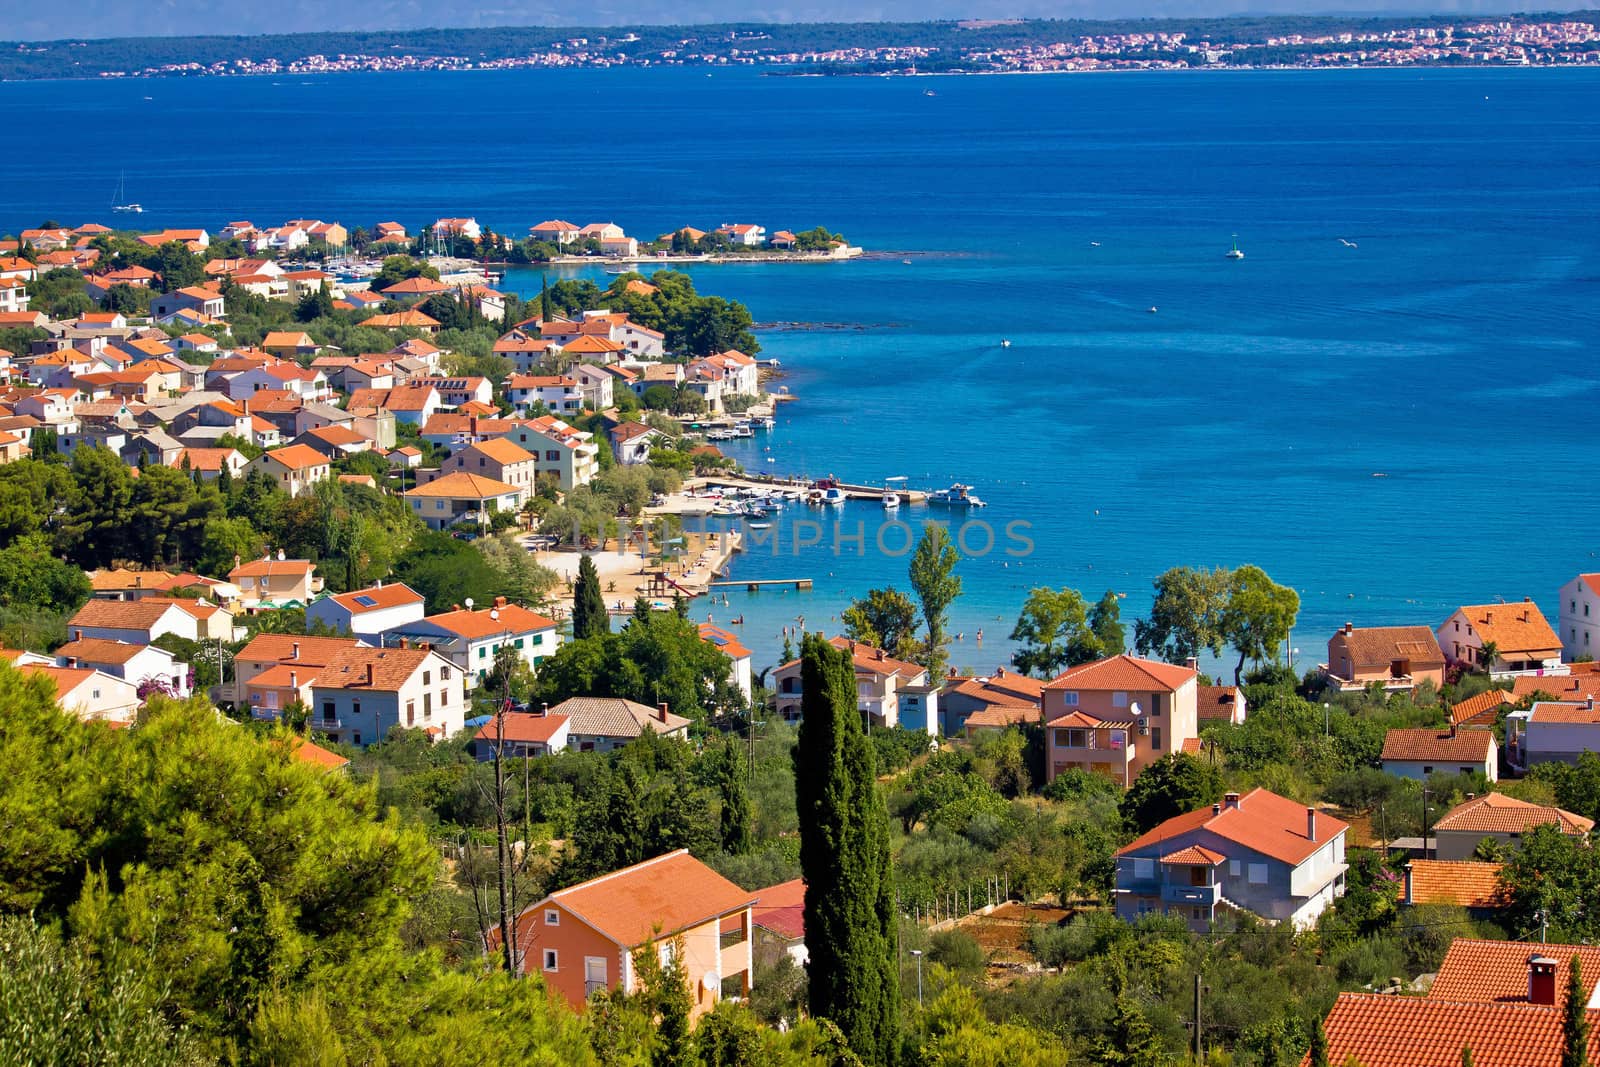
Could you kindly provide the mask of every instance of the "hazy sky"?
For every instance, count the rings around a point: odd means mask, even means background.
[[[0,40],[45,40],[58,38],[214,34],[252,34],[330,30],[398,29],[449,26],[673,24],[733,21],[864,21],[991,17],[1075,17],[1186,16],[1249,13],[1325,13],[1354,11],[1476,13],[1536,9],[1576,10],[1581,5],[1570,3],[1529,4],[1515,0],[754,0],[523,0],[370,0],[343,5],[322,0],[280,0],[274,3],[245,3],[238,0],[54,0],[0,0]]]

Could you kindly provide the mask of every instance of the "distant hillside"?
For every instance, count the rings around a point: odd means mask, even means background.
[[[455,57],[477,64],[544,53],[582,54],[584,63],[602,63],[625,54],[628,62],[661,61],[674,54],[725,56],[732,52],[778,54],[852,49],[937,48],[951,54],[1070,41],[1081,36],[1126,33],[1187,33],[1189,40],[1208,39],[1219,45],[1259,41],[1275,35],[1377,32],[1401,26],[1440,26],[1469,20],[1465,15],[1413,17],[1253,15],[1227,18],[860,23],[842,22],[801,24],[732,23],[703,25],[608,27],[514,27],[308,33],[247,36],[134,37],[0,43],[0,80],[90,77],[191,64],[196,75],[217,64],[295,62],[308,56]],[[1591,11],[1537,17],[1595,20],[1600,13]]]

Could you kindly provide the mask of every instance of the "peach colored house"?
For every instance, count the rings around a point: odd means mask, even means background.
[[[1375,682],[1381,683],[1386,690],[1408,690],[1425,681],[1431,681],[1436,687],[1442,685],[1445,658],[1432,630],[1426,626],[1356,627],[1347,622],[1328,642],[1328,662],[1322,667],[1326,677],[1344,691],[1360,690]]]
[[[1191,668],[1123,655],[1071,668],[1045,686],[1042,697],[1048,744],[1047,780],[1074,767],[1108,777],[1126,788],[1143,768],[1173,752],[1184,751],[1198,736],[1198,672]]]
[[[583,1010],[591,993],[613,987],[632,993],[639,988],[633,954],[648,944],[666,962],[680,943],[692,1002],[692,1019],[710,1011],[722,996],[748,996],[753,969],[752,934],[754,894],[744,891],[690,855],[687,849],[680,849],[557,892],[526,908],[516,919],[514,934],[519,965],[524,974],[539,974],[577,1010]],[[492,952],[499,944],[499,929],[486,933]]]

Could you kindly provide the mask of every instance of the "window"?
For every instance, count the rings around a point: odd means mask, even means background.
[[[352,715],[359,715],[361,711],[361,704],[359,698],[357,698],[352,700]]]
[[[330,721],[336,719],[335,706],[332,701],[325,701],[323,704],[323,718]]]
[[[1133,862],[1133,879],[1138,880],[1149,880],[1155,877],[1155,865],[1153,859],[1143,858],[1135,858]]]
[[[441,668],[440,673],[441,682],[448,682],[451,678],[450,668],[446,667],[445,668]]]
[[[358,732],[354,732],[352,736],[352,743],[357,746],[361,746],[361,734]]]
[[[1250,863],[1248,869],[1248,883],[1254,885],[1263,885],[1268,883],[1268,868],[1266,864],[1262,863]]]
[[[1153,750],[1158,751],[1162,749],[1162,731],[1160,726],[1155,726],[1151,728],[1151,741]]]
[[[423,673],[422,680],[423,684],[427,685],[431,683],[431,671],[424,671]]]
[[[432,697],[431,693],[424,692],[423,697],[423,709],[424,719],[431,717],[432,703]]]
[[[545,949],[543,952],[543,970],[547,972],[557,972],[559,959],[558,951],[554,949]]]
[[[1239,860],[1229,860],[1229,876],[1236,877],[1240,874],[1241,864]]]
[[[675,943],[670,941],[662,943],[659,947],[659,954],[660,962],[663,967],[668,967],[672,964],[675,954]]]
[[[1067,729],[1067,747],[1078,748],[1083,748],[1087,747],[1087,731],[1083,729]]]
[[[1430,765],[1425,765],[1423,768],[1423,775],[1430,775],[1434,772],[1434,768]]]
[[[480,645],[478,651],[478,658],[483,659],[486,657],[487,651],[487,646]]]
[[[410,727],[415,725],[415,706],[414,701],[407,703],[406,716],[406,725]]]
[[[1123,691],[1119,691],[1112,694],[1112,706],[1120,708],[1128,706],[1128,693]]]
[[[544,914],[544,923],[548,926],[560,926],[560,914],[558,910],[552,909],[547,909]]]
[[[1192,918],[1197,921],[1203,921],[1207,920],[1208,916],[1206,909],[1199,907],[1195,907],[1191,909],[1192,913]]]

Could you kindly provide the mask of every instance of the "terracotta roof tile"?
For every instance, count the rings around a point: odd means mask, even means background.
[[[968,729],[977,728],[991,728],[1002,729],[1014,726],[1040,723],[1042,712],[1039,705],[1024,703],[1006,705],[1000,704],[990,705],[967,716],[964,724]]]
[[[494,719],[480,727],[473,739],[494,744],[501,735],[505,742],[527,744],[548,744],[551,739],[568,720],[565,715],[520,713],[511,712],[503,715],[503,730],[498,729]]]
[[[1574,954],[1579,955],[1585,999],[1591,997],[1600,979],[1600,947],[1458,938],[1451,943],[1430,990],[1429,999],[1463,1002],[1498,1003],[1527,1003],[1530,958],[1538,954],[1557,960],[1556,987],[1559,998],[1566,985],[1570,961]]]
[[[1561,1014],[1559,1009],[1529,1005],[1462,1003],[1425,998],[1374,994],[1341,993],[1325,1021],[1330,1063],[1358,1062],[1363,1067],[1454,1067],[1461,1062],[1462,1048],[1471,1047],[1475,1067],[1558,1067],[1561,1061]],[[1592,1061],[1600,1047],[1600,1013],[1592,1012],[1588,1059]]]
[[[1556,807],[1535,804],[1515,798],[1503,793],[1491,792],[1462,803],[1441,817],[1434,827],[1436,831],[1479,833],[1522,833],[1538,825],[1555,823],[1567,834],[1585,833],[1592,829],[1594,821]]]
[[[1343,643],[1357,669],[1387,668],[1396,659],[1410,660],[1414,668],[1443,667],[1445,660],[1434,633],[1427,626],[1413,626],[1367,627],[1342,630],[1336,634],[1334,640],[1343,639]]]
[[[1536,605],[1526,600],[1521,602],[1464,606],[1458,609],[1472,626],[1475,633],[1484,643],[1494,642],[1503,658],[1508,658],[1508,654],[1528,652],[1545,652],[1561,649],[1561,642]]]
[[[480,639],[508,632],[514,635],[554,629],[556,625],[554,620],[517,605],[506,605],[501,607],[472,610],[462,609],[425,617],[425,621],[468,639]],[[498,611],[499,619],[491,618],[491,611]]]
[[[1154,828],[1117,852],[1120,856],[1202,827],[1214,834],[1251,850],[1293,865],[1298,865],[1336,836],[1348,829],[1348,824],[1323,812],[1317,813],[1317,840],[1307,838],[1307,814],[1305,805],[1258,787],[1241,797],[1236,807],[1224,806],[1215,814],[1210,806],[1175,817]]]
[[[779,884],[756,890],[757,901],[753,909],[753,925],[762,927],[789,940],[804,940],[804,879],[797,878]]]
[[[1200,720],[1230,720],[1236,715],[1236,709],[1241,698],[1238,688],[1233,686],[1203,685],[1197,689],[1197,715]]]
[[[1538,693],[1543,693],[1558,700],[1571,701],[1580,701],[1600,695],[1600,676],[1575,671],[1569,675],[1532,675],[1518,676],[1512,680],[1512,697],[1518,701]]]
[[[148,630],[171,608],[184,606],[178,599],[155,597],[148,597],[130,601],[91,599],[70,618],[69,625],[75,627],[107,628],[137,630]]]
[[[1480,909],[1498,908],[1505,905],[1505,892],[1499,881],[1502,864],[1472,861],[1413,860],[1407,865],[1410,874],[1408,903],[1413,905],[1444,904]]]
[[[54,653],[59,659],[74,659],[89,663],[123,664],[150,646],[99,638],[82,638],[63,645]]]
[[[320,466],[329,466],[329,459],[321,453],[305,445],[292,444],[266,453],[266,456],[292,470],[303,470]]]
[[[702,623],[697,626],[700,639],[708,642],[733,659],[740,659],[752,656],[752,652],[733,633],[709,623]]]
[[[389,584],[364,588],[331,596],[333,601],[355,615],[410,604],[421,604],[424,598],[402,582],[394,582]]]
[[[1213,850],[1197,845],[1193,845],[1161,856],[1160,862],[1166,864],[1189,865],[1216,866],[1226,861],[1227,857]]]
[[[690,720],[667,711],[663,722],[658,710],[621,698],[579,696],[570,698],[551,709],[551,713],[565,715],[571,722],[570,729],[573,734],[594,737],[631,738],[639,736],[647,727],[659,733],[668,733],[683,729],[690,725]]]
[[[1513,701],[1513,695],[1508,691],[1496,688],[1475,695],[1453,705],[1451,709],[1451,722],[1459,726],[1471,723],[1475,725],[1485,722],[1492,724],[1500,707]]]
[[[1422,728],[1418,729],[1391,729],[1386,734],[1380,758],[1385,761],[1426,761],[1435,760],[1447,763],[1472,763],[1481,764],[1493,756],[1497,748],[1492,733],[1480,730],[1456,731],[1449,729]]]
[[[1157,689],[1172,691],[1198,676],[1198,672],[1192,669],[1124,654],[1071,668],[1046,684],[1045,689],[1096,691],[1131,691]]]
[[[689,854],[684,848],[558,892],[546,898],[562,906],[596,930],[625,948],[633,948],[654,938],[663,938],[751,905],[757,896],[738,887]],[[528,910],[537,913],[539,905]]]
[[[360,642],[354,638],[288,634],[259,633],[245,646],[235,654],[235,659],[256,662],[266,661],[303,663],[313,667],[324,666],[340,653],[359,646]]]
[[[356,647],[338,653],[319,672],[314,685],[315,689],[334,689],[397,692],[435,654],[429,650],[412,648],[374,648]],[[367,674],[369,666],[371,671],[370,683]]]
[[[1533,705],[1528,721],[1543,724],[1590,725],[1600,724],[1600,710],[1591,699],[1580,703],[1539,702]]]
[[[433,498],[452,498],[484,500],[523,492],[519,487],[488,477],[456,471],[406,491],[403,495],[410,497]]]

